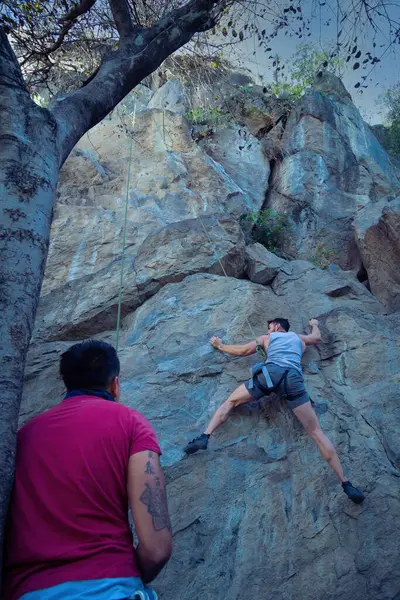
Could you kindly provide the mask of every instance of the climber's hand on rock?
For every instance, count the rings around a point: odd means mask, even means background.
[[[318,326],[319,322],[317,319],[311,319],[309,322],[309,324],[311,327],[314,326]]]
[[[214,348],[219,349],[220,349],[222,345],[222,340],[218,337],[214,336],[210,339],[210,343]]]

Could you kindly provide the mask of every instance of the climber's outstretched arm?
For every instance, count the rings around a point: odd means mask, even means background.
[[[252,341],[246,344],[240,345],[229,345],[223,344],[221,339],[215,336],[211,338],[210,342],[213,347],[222,351],[228,354],[236,356],[248,356],[256,353],[257,349],[257,343],[261,344],[266,348],[268,344],[269,336],[265,335],[266,336],[260,336],[256,341]]]
[[[322,340],[321,334],[320,330],[318,326],[318,320],[316,319],[312,319],[308,322],[311,328],[311,333],[307,335],[299,335],[300,339],[307,345],[310,345],[320,343]]]

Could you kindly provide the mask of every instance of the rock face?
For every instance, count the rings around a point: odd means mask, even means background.
[[[198,272],[208,272],[237,277],[244,275],[245,259],[244,236],[237,222],[220,215],[209,215],[168,225],[154,234],[149,236],[139,249],[135,264],[137,288],[146,297],[151,296],[165,284],[171,282],[180,281],[188,275]]]
[[[384,201],[369,205],[359,212],[354,222],[355,233],[357,242],[363,262],[367,271],[372,292],[391,310],[400,310],[400,197],[388,203]]]
[[[278,273],[285,261],[266,249],[266,248],[259,243],[255,243],[246,248],[246,273],[249,279],[254,283],[267,284],[271,283],[274,278]]]
[[[175,556],[156,585],[162,599],[240,598],[244,585],[249,596],[290,599],[302,590],[302,598],[341,598],[350,591],[355,600],[393,598],[398,587],[398,508],[400,452],[396,430],[399,389],[399,352],[395,342],[400,332],[399,323],[391,316],[380,315],[380,305],[351,273],[329,274],[304,261],[295,261],[283,266],[271,289],[245,281],[213,275],[197,274],[167,285],[124,320],[121,350],[124,402],[142,411],[153,423],[161,441],[175,538]],[[216,406],[245,378],[252,359],[233,360],[213,351],[207,340],[213,332],[233,343],[252,338],[246,318],[258,335],[265,332],[265,322],[278,314],[288,315],[295,329],[301,331],[310,314],[320,316],[324,342],[318,349],[310,349],[303,360],[306,380],[324,428],[338,448],[346,471],[369,494],[362,508],[350,504],[311,442],[282,403],[271,409],[264,401],[241,408],[211,441],[209,452],[184,459],[182,445],[203,429]],[[26,386],[26,397],[59,401],[61,389],[56,377],[56,355],[65,345],[43,344],[40,363],[33,345],[31,365]]]
[[[115,344],[126,210],[126,244],[124,252],[120,348],[123,402],[143,413],[154,425],[162,447],[174,536],[174,556],[154,584],[162,600],[238,600],[244,597],[272,600],[344,600],[394,600],[400,585],[397,544],[400,537],[399,354],[400,323],[397,312],[399,295],[398,200],[390,199],[398,179],[380,146],[367,136],[346,91],[336,82],[307,97],[295,110],[284,133],[285,155],[275,167],[268,203],[277,210],[288,210],[296,224],[292,255],[309,255],[321,239],[334,249],[342,265],[348,267],[352,235],[354,262],[365,266],[373,295],[354,273],[335,264],[324,270],[307,260],[282,260],[258,244],[246,245],[237,217],[262,209],[270,167],[260,148],[265,146],[247,130],[249,159],[244,164],[234,146],[244,123],[228,123],[215,137],[215,144],[192,141],[188,120],[169,110],[143,109],[115,113],[83,139],[63,169],[42,296],[27,366],[21,422],[61,400],[63,391],[58,375],[58,356],[75,341],[92,335]],[[347,476],[367,493],[362,507],[349,502],[319,452],[282,400],[272,398],[242,406],[210,440],[209,451],[186,458],[182,449],[187,441],[203,431],[216,407],[244,380],[257,357],[237,358],[226,356],[210,347],[209,340],[214,333],[230,343],[242,343],[266,332],[267,321],[278,316],[288,317],[295,332],[306,332],[309,318],[319,318],[323,342],[307,349],[303,361],[304,376],[322,426],[336,446]]]
[[[198,272],[207,272],[230,275],[238,277],[245,273],[245,255],[244,236],[237,222],[220,215],[205,215],[205,216],[170,224],[149,235],[137,249],[136,257],[132,257],[132,247],[128,246],[124,259],[121,303],[123,316],[138,307],[146,299],[158,291],[165,283],[182,280],[185,276]],[[122,255],[106,255],[109,241],[105,235],[96,243],[95,239],[91,240],[92,247],[87,256],[96,255],[91,265],[88,260],[88,274],[83,267],[78,277],[75,265],[79,260],[84,260],[84,256],[74,256],[67,281],[51,290],[51,282],[46,282],[40,303],[36,320],[36,334],[47,339],[80,339],[114,327],[116,322],[120,288]],[[54,249],[51,258],[56,264],[61,257]],[[116,233],[122,242],[122,232],[117,229]],[[80,250],[83,255],[88,248],[81,246]],[[90,293],[82,294],[83,285]],[[93,235],[97,237],[99,232],[97,226]],[[92,270],[95,262],[97,270]]]
[[[234,222],[228,223],[226,214],[236,218],[244,212],[260,210],[264,194],[251,194],[240,187],[224,168],[194,143],[189,134],[189,125],[185,118],[167,111],[163,113],[156,110],[136,115],[135,125],[117,116],[106,120],[85,137],[65,165],[61,179],[46,273],[37,318],[37,333],[51,339],[77,339],[103,331],[115,325],[119,292],[125,209],[127,205],[127,245],[125,251],[122,309],[124,314],[138,307],[143,299],[151,294],[151,286],[145,275],[146,261],[158,261],[161,250],[156,245],[169,245],[158,275],[164,282],[179,279],[178,270],[184,276],[197,271],[218,272],[222,261],[230,275],[239,276],[244,272],[244,240],[239,226]],[[247,164],[247,174],[260,178],[260,164]],[[131,152],[135,159],[130,172],[128,168]],[[141,278],[139,289],[135,281],[138,270]],[[91,290],[89,294],[82,294],[82,285]],[[132,146],[126,130],[133,132]],[[190,220],[186,226],[175,224]],[[149,271],[149,279],[158,277]],[[191,265],[185,265],[185,255]],[[267,173],[268,163],[263,161]]]
[[[151,99],[148,105],[148,108],[166,110],[179,114],[185,114],[188,109],[188,102],[186,94],[185,96],[185,91],[179,79],[173,78],[167,81],[154,95]]]
[[[200,145],[218,164],[222,165],[226,172],[233,180],[252,200],[254,206],[263,204],[270,174],[270,166],[262,147],[261,142],[245,127],[237,125],[232,125],[215,131],[211,138],[205,138]]]
[[[399,175],[386,153],[352,103],[349,95],[339,80],[333,76],[324,75],[316,82],[313,92],[299,101],[288,121],[282,141],[282,161],[277,163],[268,197],[268,206],[276,210],[287,212],[294,222],[294,233],[286,243],[285,250],[294,257],[311,259],[316,253],[331,255],[331,260],[346,268],[359,268],[359,255],[355,251],[352,223],[359,210],[376,202],[386,203],[398,195],[400,190]]]

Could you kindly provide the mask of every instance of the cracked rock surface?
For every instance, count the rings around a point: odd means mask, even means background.
[[[347,93],[330,83],[303,100],[289,119],[284,139],[289,153],[274,169],[269,199],[274,207],[297,188],[303,212],[293,240],[298,260],[280,259],[255,243],[247,246],[238,218],[245,211],[260,211],[266,198],[259,191],[260,173],[264,168],[267,186],[270,165],[254,145],[250,160],[243,161],[231,146],[239,128],[216,137],[211,153],[191,139],[186,118],[177,112],[146,109],[138,114],[132,143],[134,160],[131,179],[127,178],[130,147],[116,115],[95,127],[66,162],[60,185],[45,280],[27,366],[21,423],[61,400],[64,389],[57,375],[59,354],[73,343],[92,335],[115,344],[125,206],[127,210],[120,349],[123,402],[143,413],[154,425],[162,448],[174,536],[174,555],[154,584],[162,600],[238,600],[248,598],[271,600],[396,600],[400,589],[399,549],[400,529],[400,325],[397,301],[398,265],[395,261],[398,201],[388,199],[398,180],[381,147],[370,152],[361,139],[376,147],[361,127]],[[274,398],[241,406],[210,441],[208,451],[186,458],[182,449],[186,442],[203,431],[216,407],[244,380],[257,357],[239,358],[225,356],[210,347],[209,338],[216,334],[229,343],[242,343],[266,332],[267,320],[279,316],[289,318],[293,331],[304,332],[311,317],[319,318],[323,343],[306,351],[302,362],[306,383],[324,430],[335,445],[350,480],[367,494],[363,506],[351,504],[318,451],[282,400]],[[347,241],[359,244],[357,259],[368,271],[370,292],[353,271],[334,265],[322,270],[307,259],[320,239],[320,225],[347,265]],[[316,174],[327,174],[316,192]],[[362,196],[362,206],[353,225],[354,213]],[[334,184],[342,191],[332,202]]]

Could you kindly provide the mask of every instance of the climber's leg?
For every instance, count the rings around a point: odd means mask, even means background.
[[[342,469],[337,453],[334,446],[323,432],[320,426],[317,415],[311,405],[310,400],[305,403],[292,409],[298,420],[302,423],[308,434],[318,447],[323,457],[335,472],[341,482],[347,481]]]
[[[344,475],[341,464],[334,446],[323,432],[320,425],[316,414],[309,400],[303,404],[292,408],[295,415],[303,425],[309,435],[317,445],[323,457],[334,471],[341,482],[344,491],[351,500],[358,504],[364,500],[364,496],[362,492],[353,486],[350,482]]]
[[[233,409],[254,399],[247,389],[244,384],[241,384],[217,410],[212,419],[205,432],[205,434],[210,435],[221,425],[226,421]]]
[[[190,442],[185,448],[184,451],[188,454],[192,454],[201,449],[206,449],[208,444],[208,440],[211,434],[221,425],[226,421],[233,409],[254,399],[246,387],[244,383],[236,389],[222,405],[218,408],[211,421],[204,433]]]

